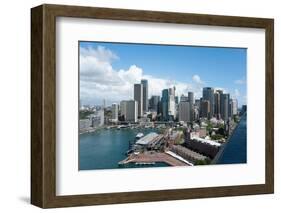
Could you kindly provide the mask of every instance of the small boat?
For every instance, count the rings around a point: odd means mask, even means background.
[[[125,125],[119,125],[117,128],[118,130],[123,129],[128,127]]]
[[[143,133],[139,133],[136,135],[136,139],[137,137],[138,139],[144,136],[144,134]]]

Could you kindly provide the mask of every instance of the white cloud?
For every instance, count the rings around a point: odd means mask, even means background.
[[[201,79],[199,75],[193,75],[192,78],[193,82],[200,84],[204,84],[204,83]]]
[[[80,48],[80,55],[84,57],[90,56],[88,57],[93,57],[99,60],[99,61],[110,62],[114,60],[119,59],[117,55],[110,50],[105,48],[106,47],[101,46],[97,46],[97,48],[95,49],[91,47],[86,47]]]
[[[227,88],[219,87],[218,87],[213,88],[217,91],[217,90],[221,90],[224,91],[222,92],[226,94],[230,92],[229,91]]]
[[[234,98],[238,98],[240,95],[240,93],[238,89],[235,89],[234,92],[233,96]]]
[[[240,79],[236,80],[235,79],[234,83],[237,84],[241,85],[246,83],[246,82],[245,78]]]
[[[175,86],[177,95],[185,94],[189,91],[194,92],[196,98],[202,97],[202,88],[204,83],[197,74],[192,76],[192,83],[188,83],[159,78],[145,74],[141,67],[132,64],[128,69],[115,70],[112,66],[112,62],[118,58],[118,56],[110,50],[98,45],[97,49],[89,47],[85,48],[81,47],[80,52],[80,97],[82,101],[82,104],[101,104],[103,99],[105,99],[109,102],[119,102],[120,100],[133,99],[133,84],[140,82],[141,79],[148,79],[149,89],[149,96],[154,95],[161,95],[163,89]]]

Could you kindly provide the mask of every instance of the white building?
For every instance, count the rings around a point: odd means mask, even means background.
[[[134,100],[123,100],[120,102],[120,106],[121,116],[124,116],[124,120],[130,122],[137,122],[138,116],[138,102]]]
[[[175,98],[174,96],[170,96],[169,98],[168,107],[168,113],[169,115],[174,117],[175,119],[176,115],[176,109]]]
[[[99,127],[104,125],[104,109],[101,109],[90,115],[90,119],[92,122],[92,127]]]
[[[169,88],[169,93],[168,108],[168,113],[170,117],[171,115],[174,119],[176,116],[176,109],[175,96],[175,92],[176,88],[174,86],[173,88]]]
[[[238,113],[238,103],[237,99],[232,99],[232,106],[231,104],[232,108],[232,113],[233,115],[237,115]]]
[[[126,106],[127,102],[126,100],[122,100],[120,103],[120,112],[121,116],[124,116],[125,117],[126,110]]]
[[[87,118],[88,119],[83,119],[79,120],[79,127],[80,131],[86,130],[90,128],[92,124],[91,119]]]

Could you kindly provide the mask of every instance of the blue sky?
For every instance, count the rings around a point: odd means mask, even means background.
[[[119,81],[126,81],[110,90],[115,90],[125,84],[127,88],[122,88],[119,99],[123,99],[127,96],[132,97],[130,86],[141,78],[148,78],[153,85],[149,85],[151,89],[150,95],[158,95],[159,91],[166,88],[155,88],[159,81],[159,86],[170,86],[173,84],[178,85],[177,94],[184,93],[194,90],[197,97],[202,96],[201,89],[206,86],[217,88],[222,88],[234,98],[237,98],[239,105],[246,104],[246,62],[247,50],[243,48],[227,48],[188,46],[137,44],[115,43],[93,42],[80,42],[80,73],[84,78],[80,78],[80,89],[82,92],[81,97],[83,104],[98,104],[101,98],[96,95],[94,89],[98,90],[101,89],[100,93],[105,92],[105,96],[112,102],[117,101],[116,92],[112,95],[106,88],[111,81],[110,76],[115,76],[114,79],[119,79]],[[101,84],[97,81],[101,78],[94,78],[97,73],[102,76],[103,69],[107,74],[108,84],[105,82]],[[87,80],[87,77],[92,77],[95,87],[87,85],[91,82]],[[126,79],[126,75],[130,80],[128,83]],[[112,81],[112,84],[117,83]]]

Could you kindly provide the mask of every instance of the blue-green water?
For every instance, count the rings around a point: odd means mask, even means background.
[[[241,118],[241,119],[238,125],[234,131],[225,148],[222,154],[219,158],[217,162],[217,164],[227,164],[242,163],[246,163],[247,161],[247,116],[245,113]]]
[[[129,148],[129,141],[134,141],[137,133],[140,132],[146,134],[153,131],[157,131],[154,129],[144,129],[140,130],[132,129],[123,129],[119,130],[115,129],[103,129],[97,131],[93,133],[89,133],[83,134],[79,136],[80,140],[79,145],[79,170],[107,169],[126,168],[133,168],[156,167],[163,167],[168,165],[164,163],[156,163],[152,165],[141,165],[129,164],[125,166],[119,167],[118,162],[126,158],[126,153]]]
[[[127,157],[126,154],[129,148],[129,141],[134,141],[137,133],[140,132],[146,134],[153,131],[157,131],[154,129],[144,129],[140,130],[132,129],[123,129],[119,130],[115,129],[102,129],[104,130],[99,130],[93,133],[88,133],[80,135],[79,150],[79,170],[107,169],[126,168],[136,168],[159,167],[165,167],[169,165],[162,163],[156,163],[152,165],[136,165],[132,163],[119,167],[118,162],[119,162]],[[241,119],[241,120],[234,132],[220,157],[218,159],[217,164],[222,164],[247,163],[247,119],[245,114]]]

